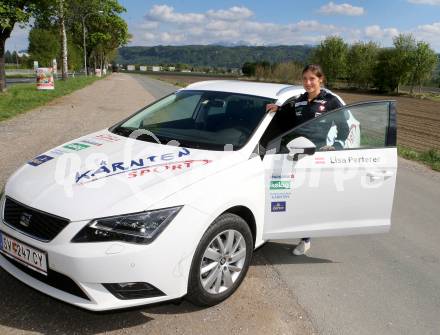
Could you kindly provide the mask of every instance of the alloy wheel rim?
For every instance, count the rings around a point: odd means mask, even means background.
[[[235,230],[227,230],[220,233],[212,239],[208,246],[205,250],[202,259],[200,267],[200,280],[203,288],[210,294],[219,294],[224,292],[231,288],[239,277],[243,269],[246,259],[246,244],[243,235],[239,232]]]

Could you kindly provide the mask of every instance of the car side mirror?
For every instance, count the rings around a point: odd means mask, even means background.
[[[315,144],[308,139],[304,137],[299,137],[290,141],[286,146],[289,152],[288,157],[290,159],[296,161],[298,160],[300,155],[312,155],[316,152],[316,148]]]

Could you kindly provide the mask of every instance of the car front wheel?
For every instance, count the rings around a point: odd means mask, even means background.
[[[239,286],[246,274],[251,260],[253,249],[253,240],[251,231],[245,220],[239,216],[231,213],[226,213],[217,218],[204,234],[198,246],[193,259],[189,279],[188,292],[187,299],[197,305],[204,306],[212,306],[224,300],[232,294]]]

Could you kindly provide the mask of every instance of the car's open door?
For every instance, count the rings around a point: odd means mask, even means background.
[[[391,101],[375,101],[346,106],[309,121],[273,139],[267,146],[267,151],[263,159],[265,170],[265,218],[263,236],[265,240],[384,232],[389,231],[397,168],[396,131],[396,116],[395,103]],[[337,124],[344,118],[350,126],[342,141],[337,135],[338,129]],[[338,137],[339,145],[335,141]]]

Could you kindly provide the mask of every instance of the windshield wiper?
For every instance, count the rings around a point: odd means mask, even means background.
[[[121,136],[128,137],[130,136],[132,132],[136,130],[136,128],[132,128],[124,127],[119,126],[112,130],[112,132],[116,134]]]

